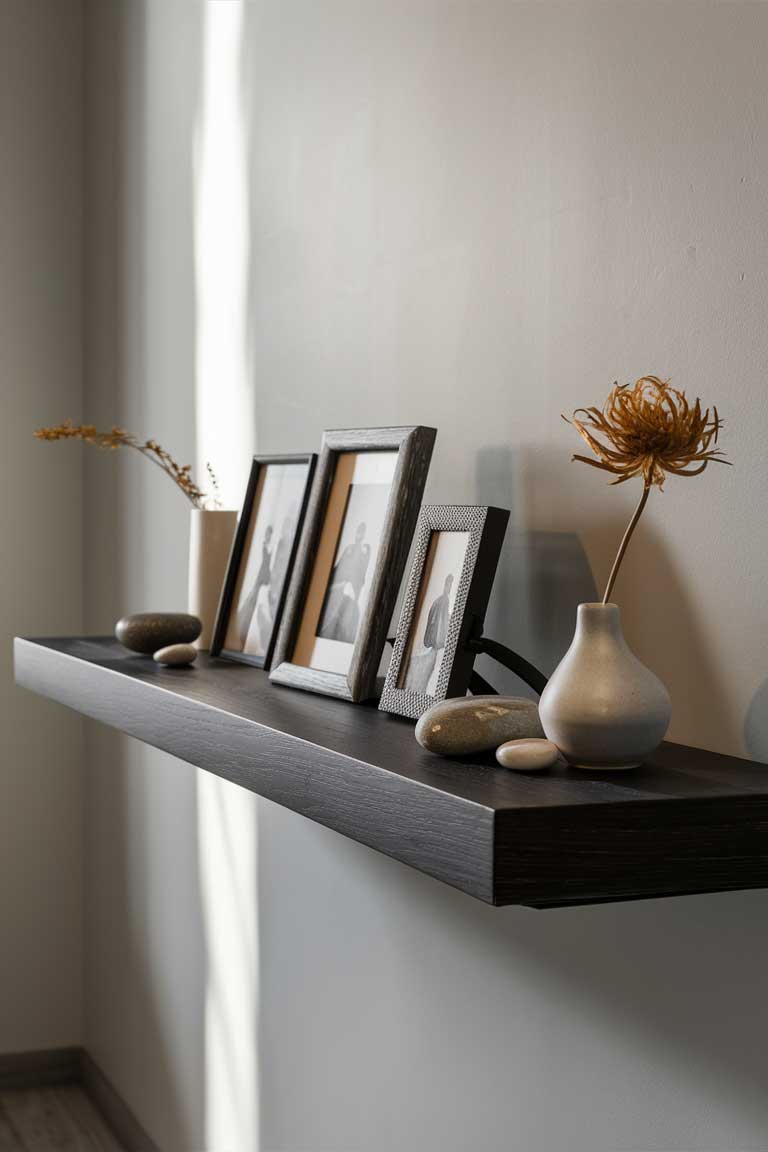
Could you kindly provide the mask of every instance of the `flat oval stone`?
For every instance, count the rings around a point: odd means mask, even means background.
[[[177,667],[188,666],[196,660],[197,650],[193,644],[173,644],[162,648],[154,653],[153,658],[158,664],[169,667]]]
[[[554,765],[560,757],[560,752],[556,745],[545,739],[526,738],[509,741],[501,745],[496,752],[496,759],[501,766],[516,771],[538,771],[546,769]]]
[[[452,698],[439,702],[422,715],[416,726],[415,736],[420,745],[429,751],[446,756],[459,756],[495,749],[506,741],[529,737],[544,737],[535,701],[523,698],[481,695]]]
[[[115,633],[117,640],[130,650],[149,655],[168,645],[183,643],[191,643],[198,638],[202,629],[201,621],[195,616],[185,613],[159,612],[134,613],[124,617],[116,624]]]

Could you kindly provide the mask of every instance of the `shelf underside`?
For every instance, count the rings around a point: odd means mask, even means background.
[[[515,774],[496,766],[492,755],[462,761],[434,757],[415,744],[412,722],[382,715],[376,709],[272,685],[265,673],[248,666],[200,657],[193,669],[161,669],[149,659],[129,653],[110,638],[15,640],[16,681],[21,685],[235,783],[485,901],[546,907],[694,893],[768,887],[768,766],[667,742],[642,769],[604,776],[561,767],[545,776]]]

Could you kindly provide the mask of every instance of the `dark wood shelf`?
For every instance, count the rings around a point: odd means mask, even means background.
[[[200,656],[194,669],[162,669],[147,658],[130,654],[112,639],[15,640],[15,666],[17,683],[235,783],[489,903],[547,907],[768,886],[768,766],[667,742],[644,767],[628,773],[597,775],[564,768],[544,776],[514,774],[496,766],[492,756],[464,761],[439,759],[417,747],[411,722],[383,715],[375,709],[272,685],[259,669]]]

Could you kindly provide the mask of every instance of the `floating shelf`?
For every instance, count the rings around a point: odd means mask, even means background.
[[[272,685],[264,672],[200,655],[194,669],[162,669],[147,658],[130,654],[111,638],[15,640],[15,667],[17,683],[284,806],[491,904],[549,907],[661,896],[768,887],[768,766],[666,742],[644,767],[627,773],[593,774],[562,768],[544,776],[517,775],[496,766],[492,755],[465,761],[440,759],[420,749],[413,738],[413,723],[381,714],[375,709]]]

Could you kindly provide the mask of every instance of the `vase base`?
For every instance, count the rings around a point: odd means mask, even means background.
[[[594,765],[569,761],[570,766],[586,771],[597,772],[603,772],[627,771],[641,766],[641,762],[626,764],[611,765],[605,764]]]

